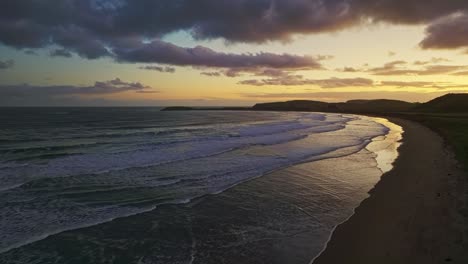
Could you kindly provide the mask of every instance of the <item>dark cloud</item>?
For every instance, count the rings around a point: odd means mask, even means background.
[[[384,66],[380,67],[372,68],[368,70],[368,71],[378,75],[380,74],[385,75],[384,73],[385,73],[396,70],[398,66],[407,64],[407,62],[406,61],[398,60],[397,61],[393,61],[385,64]]]
[[[58,45],[83,57],[92,59],[104,56],[112,56],[111,51],[118,46],[119,42],[131,39],[141,42],[145,40],[159,38],[169,33],[181,30],[189,31],[197,39],[223,38],[229,41],[252,42],[262,42],[270,40],[285,40],[295,33],[321,32],[338,29],[354,22],[351,15],[348,0],[293,0],[289,1],[267,0],[202,0],[198,1],[186,0],[157,1],[151,0],[132,1],[118,0],[48,0],[40,1],[19,0],[15,1],[1,1],[0,6],[0,43],[17,48],[39,48],[51,45]]]
[[[199,74],[211,77],[218,77],[222,76],[222,73],[220,72],[202,72]]]
[[[164,66],[166,67],[160,66],[142,66],[144,67],[140,67],[140,69],[156,71],[166,73],[175,73],[176,71],[176,69],[172,67]]]
[[[39,55],[33,50],[25,50],[24,53],[28,55]]]
[[[293,33],[308,33],[329,31],[333,31],[358,23],[351,11],[350,1],[346,0],[330,0],[326,1],[318,0],[292,0],[288,1],[272,0],[206,0],[199,3],[198,8],[207,8],[206,10],[196,14],[199,18],[190,28],[195,38],[217,38],[221,37],[230,41],[253,42],[264,42],[270,40],[288,40]]]
[[[358,86],[363,87],[369,87],[374,85],[374,81],[370,79],[362,78],[340,78],[318,79],[307,79],[302,76],[298,75],[288,75],[274,78],[258,80],[254,79],[250,80],[245,80],[238,83],[246,85],[263,86],[296,86],[309,85],[318,86],[322,88],[331,88],[354,87]]]
[[[428,24],[427,37],[420,45],[425,48],[456,48],[468,46],[467,21],[468,1],[462,0],[290,0],[162,0],[141,0],[137,1],[123,0],[14,0],[0,1],[0,43],[14,48],[29,49],[57,46],[85,58],[92,59],[103,57],[114,57],[122,61],[152,62],[194,66],[217,65],[222,63],[215,58],[229,58],[227,65],[236,61],[236,67],[240,67],[238,59],[246,59],[251,62],[261,60],[269,55],[259,54],[253,55],[211,54],[216,52],[200,47],[190,49],[175,47],[157,40],[170,33],[183,30],[189,32],[195,39],[207,39],[220,38],[230,42],[243,42],[260,43],[274,40],[287,41],[295,34],[302,34],[334,31],[372,21],[402,24]],[[205,56],[209,58],[194,59],[199,56]],[[164,55],[161,51],[168,51],[169,55]],[[127,43],[133,43],[130,48]],[[194,56],[189,53],[199,54]]]
[[[398,24],[421,24],[430,22],[443,16],[445,16],[461,10],[468,10],[468,2],[463,0],[354,0],[352,5],[355,12],[376,22],[380,21]]]
[[[255,67],[255,66],[250,68],[246,67],[236,68],[230,68],[216,72],[212,72],[209,74],[201,74],[209,76],[219,76],[223,75],[227,77],[238,77],[244,75],[256,76],[279,77],[285,77],[291,75],[291,73],[301,69],[302,68],[297,69],[291,68],[285,69],[271,68]]]
[[[0,85],[0,96],[3,100],[7,100],[9,98],[34,98],[45,97],[49,98],[56,97],[68,97],[92,95],[104,95],[115,94],[125,92],[132,92],[141,93],[158,92],[149,87],[137,82],[125,82],[117,78],[113,80],[102,82],[95,82],[95,84],[90,86],[57,85],[51,86],[37,86],[25,84],[19,85]]]
[[[14,61],[12,60],[8,60],[4,61],[0,60],[0,70],[4,70],[7,69],[14,67]]]
[[[76,53],[80,56],[89,59],[95,59],[106,56],[111,56],[108,46],[111,42],[92,33],[87,29],[79,27],[74,25],[70,25],[65,28],[60,28],[53,30],[55,31],[52,37],[54,43],[66,48],[68,51],[72,51]],[[101,21],[104,23],[106,21]]]
[[[81,87],[78,89],[80,93],[89,94],[107,94],[125,92],[131,91],[136,92],[154,92],[150,86],[146,86],[138,82],[126,82],[122,81],[118,78],[110,81],[100,82],[95,82],[94,86],[86,87]]]
[[[468,11],[463,13],[456,13],[442,18],[437,20],[430,25],[426,30],[426,36],[424,40],[420,43],[421,47],[425,48],[448,49],[468,47]]]
[[[49,55],[52,57],[64,57],[69,58],[73,56],[72,53],[65,49],[56,49],[51,51],[50,51]]]
[[[223,72],[225,76],[233,78],[233,77],[237,77],[241,76],[244,71],[248,71],[250,69],[242,68],[232,68],[224,71]]]
[[[322,67],[315,57],[307,56],[299,56],[287,54],[260,53],[252,54],[238,54],[218,52],[208,48],[200,46],[192,48],[183,48],[170,43],[159,40],[156,40],[149,43],[127,43],[114,50],[118,60],[127,62],[158,63],[181,66],[209,67],[222,68],[244,69],[263,67],[289,69],[321,69]]]
[[[358,68],[352,67],[345,67],[341,69],[336,69],[336,71],[345,72],[351,73],[360,72],[364,70]]]
[[[284,77],[290,74],[289,72],[280,69],[276,69],[269,68],[265,69],[261,69],[261,70],[254,73],[257,76],[261,76],[278,77]]]

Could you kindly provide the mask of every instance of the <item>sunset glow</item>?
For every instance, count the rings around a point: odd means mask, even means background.
[[[128,10],[138,8],[128,2],[110,1],[90,1],[75,8],[76,16],[74,24],[56,16],[57,25],[48,25],[44,16],[18,12],[18,17],[2,16],[0,33],[0,89],[2,105],[146,105],[154,106],[175,105],[250,105],[257,102],[276,100],[303,99],[330,101],[345,101],[351,99],[391,98],[417,102],[425,101],[450,92],[468,92],[467,39],[443,40],[451,37],[449,33],[440,33],[439,27],[453,28],[454,32],[466,22],[466,5],[428,6],[427,14],[409,12],[398,14],[403,17],[391,17],[398,5],[395,1],[374,6],[364,1],[328,1],[315,11],[312,5],[323,1],[275,1],[254,1],[250,7],[247,0],[224,5],[205,0],[200,6],[214,6],[223,12],[233,8],[237,10],[251,10],[253,16],[234,28],[201,28],[200,19],[217,23],[235,23],[212,14],[199,14],[200,10],[191,10],[194,16],[203,16],[183,25],[160,26],[158,21],[166,19],[157,15],[166,8],[171,12],[182,12],[169,4],[165,7],[160,3],[147,4],[149,8],[137,10],[141,16],[154,15],[155,19],[137,22],[148,29],[118,29],[122,16],[136,16]],[[137,83],[150,88],[144,92],[132,89],[113,91],[75,93],[71,91],[57,92],[65,86],[73,89],[88,88],[98,83],[117,79],[129,83]],[[79,12],[98,18],[102,14],[111,21],[107,28],[99,29],[86,24]],[[296,13],[298,21],[283,21],[286,25],[275,24],[297,8],[310,8],[310,14]],[[2,10],[20,10],[21,5],[2,3]],[[256,14],[262,14],[268,21],[260,20],[265,24],[256,29]],[[73,1],[59,6],[65,12],[73,7]],[[34,33],[35,25],[43,31],[39,36]],[[343,21],[334,16],[339,8]],[[45,1],[44,9],[54,1]],[[106,36],[110,32],[114,32],[112,37]]]

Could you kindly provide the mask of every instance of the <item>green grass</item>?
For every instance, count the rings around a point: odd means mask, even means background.
[[[427,113],[423,114],[417,113],[419,114],[402,114],[401,117],[416,121],[434,130],[443,136],[447,142],[449,144],[453,147],[458,161],[463,165],[465,170],[468,170],[468,113],[462,114],[435,114]]]

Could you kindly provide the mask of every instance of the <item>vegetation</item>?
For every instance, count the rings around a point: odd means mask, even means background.
[[[282,102],[268,103],[256,104],[253,108],[253,110],[268,111],[307,111],[330,112],[357,113],[370,113],[399,112],[408,111],[419,105],[417,104],[394,100],[386,100],[383,99],[379,100],[354,100],[342,103],[330,103],[314,101],[301,100]]]
[[[380,100],[353,100],[341,103],[331,103],[303,100],[258,104],[253,107],[254,110],[297,111],[309,111],[332,112],[355,113],[394,113],[407,112],[430,113],[468,113],[468,94],[449,94],[444,96],[443,96],[422,104],[405,102],[406,101],[378,99]]]
[[[453,148],[460,163],[468,170],[468,113],[461,114],[455,113],[402,113],[400,117],[412,120],[419,122],[436,131],[443,136],[446,140]]]
[[[447,94],[447,95],[440,97],[426,103],[419,105],[415,107],[414,111],[422,112],[437,113],[459,113],[468,112],[468,94]]]

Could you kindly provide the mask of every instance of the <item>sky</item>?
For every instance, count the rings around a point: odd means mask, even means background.
[[[416,102],[424,102],[444,94],[468,92],[468,1],[463,0],[176,0],[6,0],[0,2],[0,106],[165,106],[176,105],[199,106],[246,106],[261,102],[303,99],[333,102],[355,99],[395,99]]]

